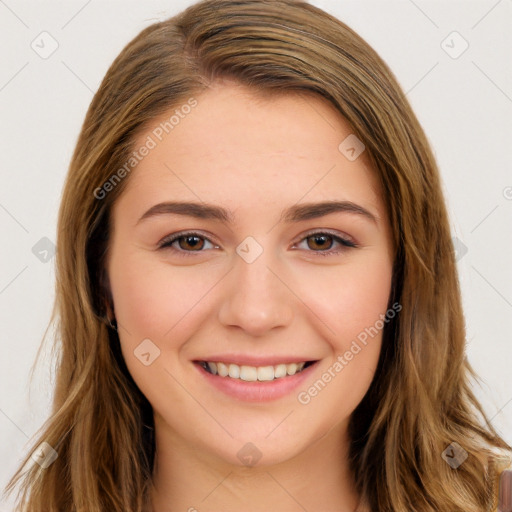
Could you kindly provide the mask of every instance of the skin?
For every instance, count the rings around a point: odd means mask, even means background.
[[[389,223],[378,181],[365,152],[352,163],[337,148],[352,131],[342,116],[325,100],[314,95],[289,93],[271,98],[256,97],[252,90],[228,81],[218,82],[196,97],[198,105],[136,166],[113,210],[113,231],[110,243],[107,268],[123,353],[132,377],[154,408],[157,450],[152,499],[154,511],[224,512],[245,511],[354,511],[359,501],[347,464],[347,427],[350,415],[363,398],[374,376],[380,351],[382,330],[306,405],[298,402],[297,393],[308,389],[349,347],[358,334],[386,313],[391,287],[393,252]],[[208,358],[214,351],[269,355],[292,354],[319,361],[307,384],[275,401],[251,403],[224,395],[200,377],[192,360]],[[293,205],[328,200],[349,200],[373,213],[376,223],[355,213],[339,212],[295,223],[280,222],[281,210]],[[137,221],[154,204],[173,200],[213,203],[233,211],[234,223],[170,214],[157,215]],[[164,237],[185,230],[199,231],[199,253],[184,240],[162,250],[157,246]],[[264,250],[254,262],[248,263],[235,252],[238,245],[251,235]],[[150,338],[161,354],[147,367],[133,354],[142,340]],[[308,233],[325,229],[358,243],[358,248],[347,248],[328,237],[320,247]],[[236,455],[250,441],[262,455],[255,466],[246,466]],[[136,140],[137,148],[168,114],[157,120]]]

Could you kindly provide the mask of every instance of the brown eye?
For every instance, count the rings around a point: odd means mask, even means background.
[[[308,243],[308,247],[313,250],[329,250],[332,246],[334,237],[332,235],[324,234],[317,234],[307,237]]]
[[[171,235],[167,237],[159,243],[159,249],[169,250],[179,255],[189,255],[192,253],[206,252],[207,249],[214,248],[218,248],[207,238],[198,233],[193,232],[189,233],[179,233]]]
[[[316,253],[316,255],[324,256],[340,254],[351,248],[357,248],[358,246],[355,242],[337,235],[326,232],[313,232],[306,235],[299,243],[299,248],[306,250],[308,252]],[[305,247],[300,247],[301,244],[305,244]]]
[[[204,245],[204,239],[201,237],[193,235],[189,235],[187,236],[183,236],[177,239],[179,247],[184,250],[201,250]]]

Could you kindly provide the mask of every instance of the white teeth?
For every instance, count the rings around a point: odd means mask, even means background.
[[[272,366],[267,366],[265,367],[258,367],[257,372],[257,376],[259,381],[269,381],[274,380],[274,367]]]
[[[230,364],[229,367],[229,377],[234,378],[239,378],[240,376],[240,367],[234,364]]]
[[[253,382],[251,381],[256,381],[258,376],[257,369],[256,367],[246,366],[241,366],[240,369],[240,379],[246,381]],[[231,366],[235,366],[237,365],[233,365]]]
[[[224,377],[228,376],[229,373],[228,368],[224,363],[218,362],[217,365],[217,371],[219,375],[219,376]]]
[[[306,363],[304,362],[299,363],[279,364],[275,366],[270,366],[256,367],[244,365],[240,366],[232,363],[228,364],[220,362],[207,362],[202,365],[207,367],[213,375],[218,375],[222,377],[228,377],[243,380],[249,382],[262,381],[271,381],[276,379],[294,375],[302,371]]]
[[[296,373],[297,369],[297,364],[295,363],[291,363],[287,365],[287,371],[288,375],[293,375]]]
[[[274,378],[278,378],[283,377],[287,375],[287,365],[285,364],[278,364],[274,369]]]

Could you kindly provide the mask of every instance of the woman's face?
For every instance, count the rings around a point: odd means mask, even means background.
[[[203,455],[238,465],[271,464],[289,459],[304,451],[328,432],[340,440],[350,415],[366,393],[376,370],[390,292],[393,257],[390,231],[381,192],[364,150],[343,118],[330,104],[317,96],[288,94],[270,99],[257,98],[251,90],[225,81],[196,97],[196,106],[181,109],[171,124],[164,125],[175,110],[155,121],[136,141],[135,148],[149,147],[128,178],[127,186],[113,208],[113,231],[109,249],[108,272],[122,349],[129,372],[154,409],[156,430],[183,446],[197,447]]]

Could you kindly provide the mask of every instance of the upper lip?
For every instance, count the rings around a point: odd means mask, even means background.
[[[216,354],[207,357],[194,360],[198,362],[219,362],[231,364],[259,367],[264,366],[276,366],[280,364],[298,363],[312,361],[316,361],[316,359],[308,357],[297,357],[297,355],[283,356],[257,356],[245,354]]]

